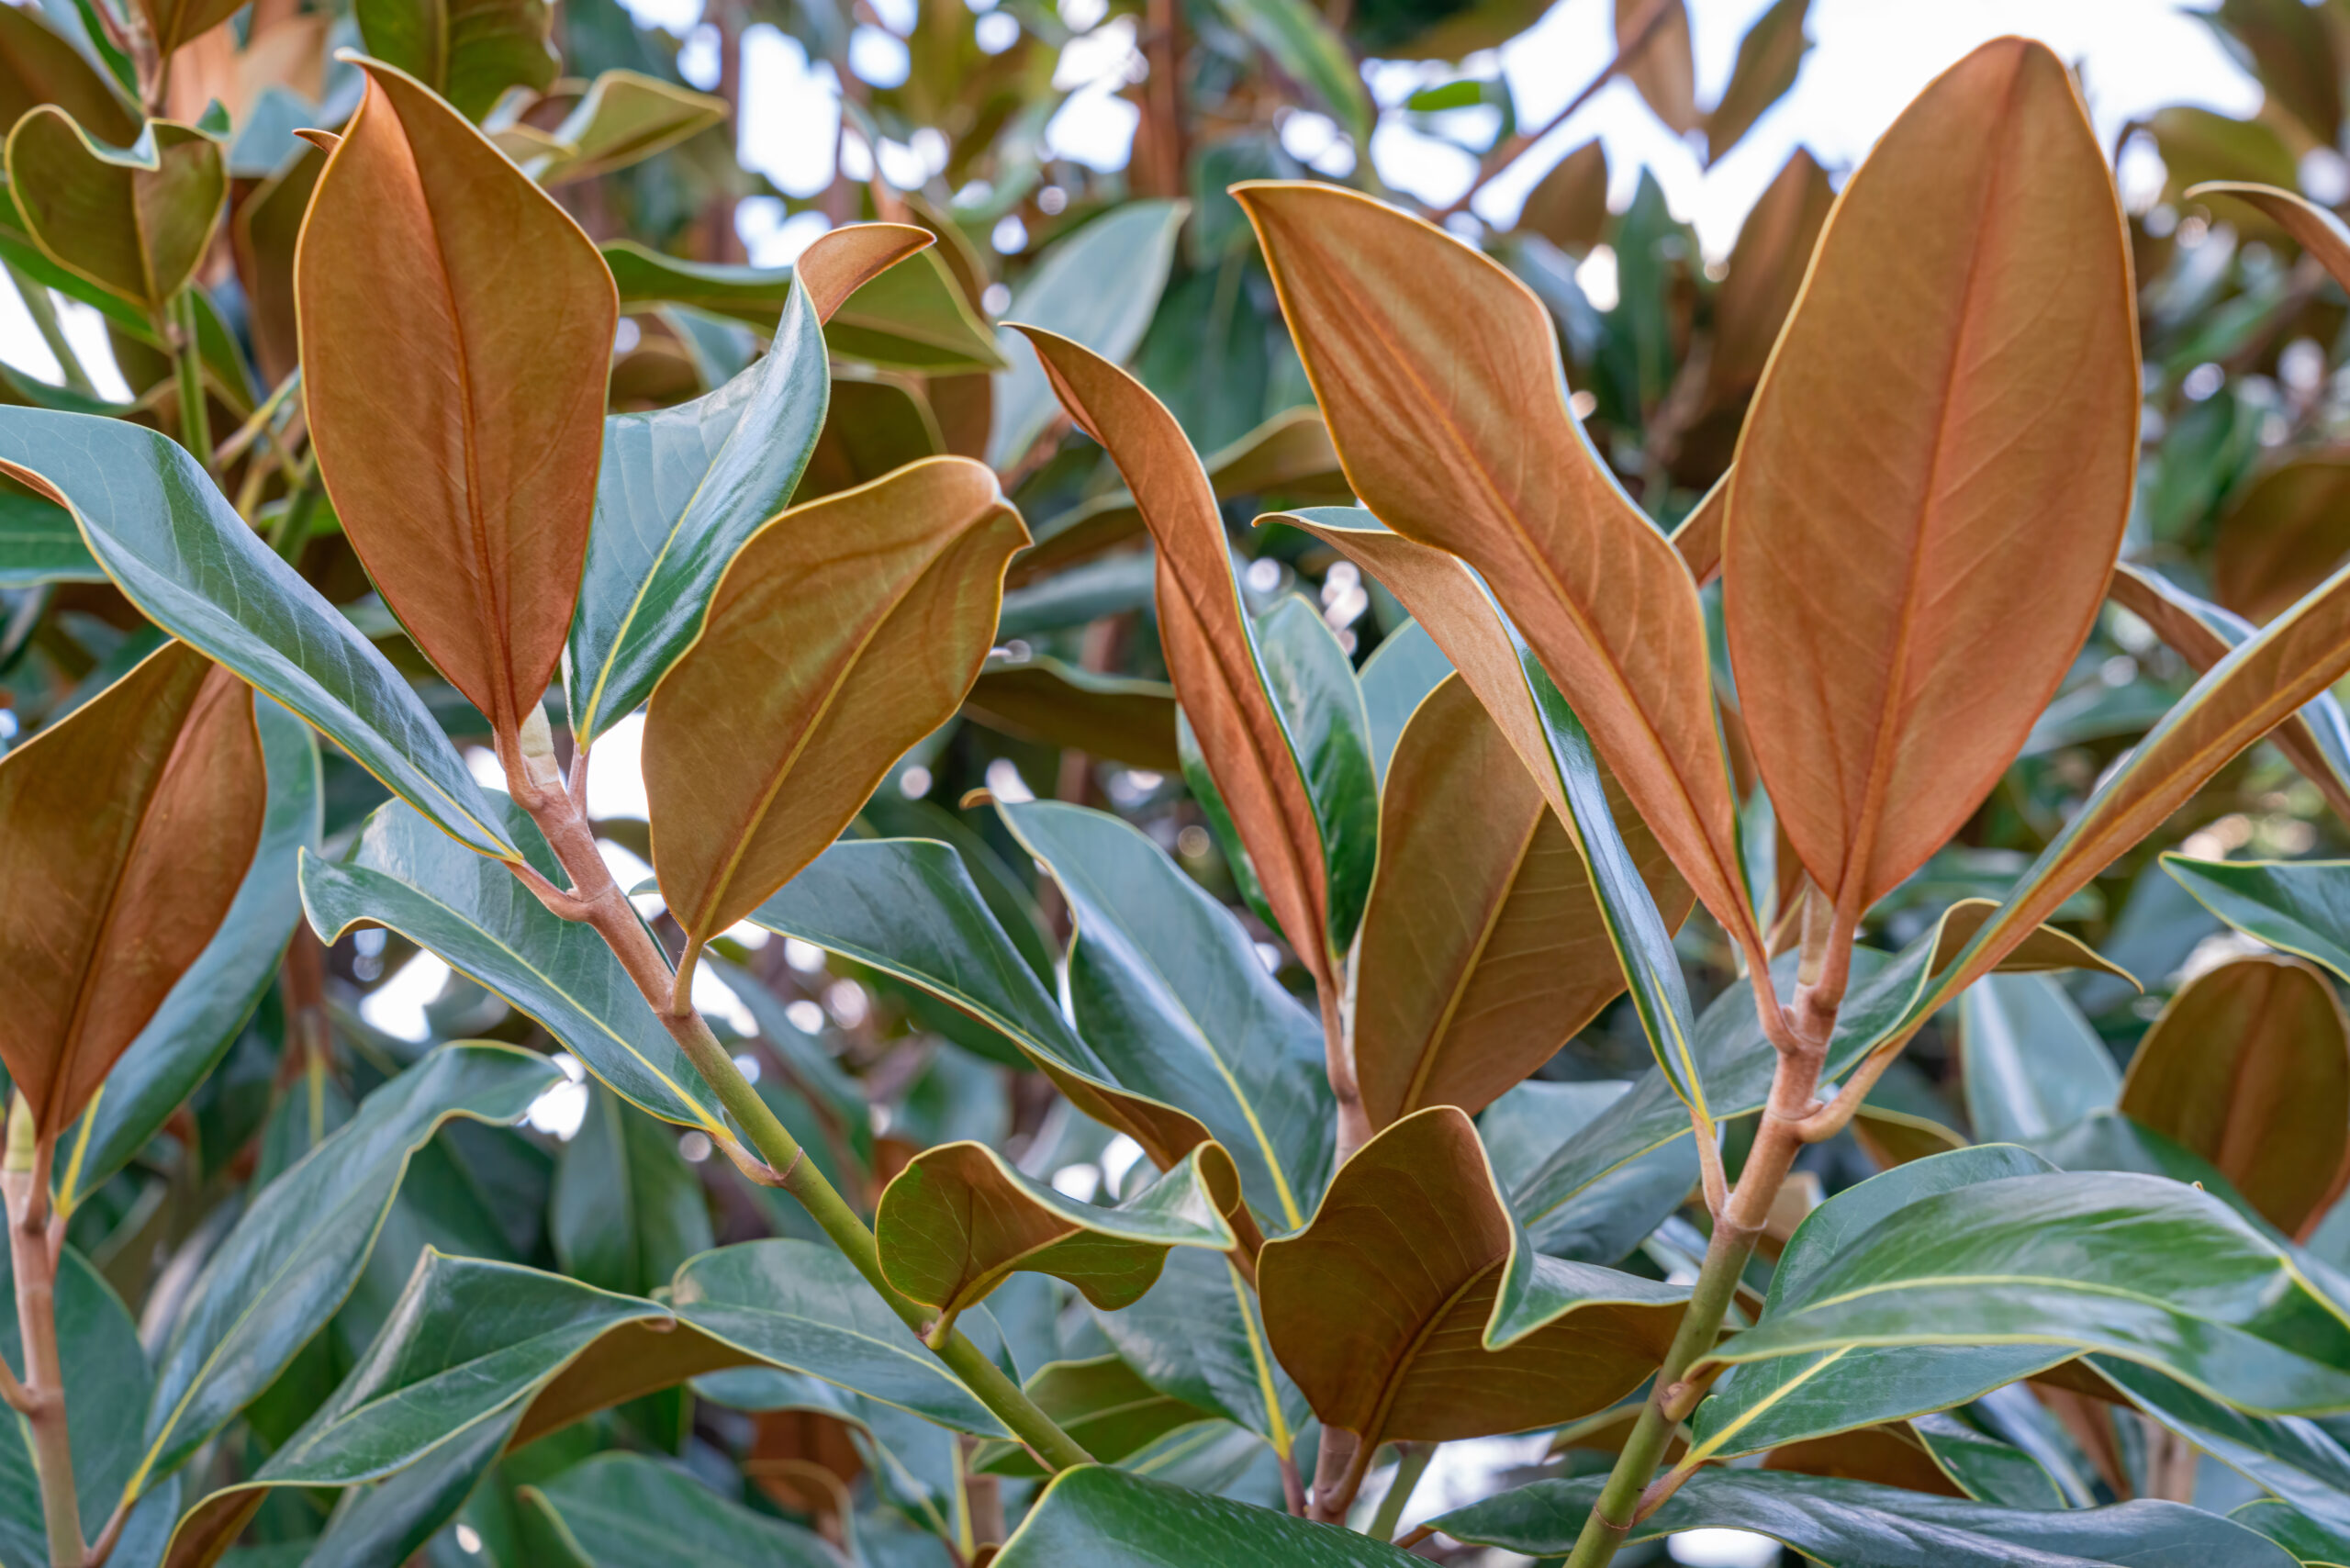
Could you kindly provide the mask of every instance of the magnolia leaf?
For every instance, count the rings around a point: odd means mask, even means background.
[[[1078,750],[1135,767],[1167,774],[1178,772],[1181,767],[1176,738],[1178,711],[1174,689],[1161,682],[1097,675],[1050,658],[1033,655],[1018,661],[990,659],[974,685],[963,709],[972,719],[1011,735]]]
[[[2350,228],[2338,216],[2292,192],[2273,185],[2222,179],[2193,185],[2183,194],[2199,200],[2220,195],[2240,199],[2276,223],[2306,249],[2336,281],[2350,288]]]
[[[511,735],[538,704],[563,653],[586,554],[617,304],[610,275],[579,226],[464,119],[410,75],[364,60],[366,96],[319,177],[295,269],[306,407],[321,473],[345,532],[384,599],[420,649],[502,735]]]
[[[1600,241],[1610,216],[1607,203],[1608,168],[1605,143],[1595,138],[1567,153],[1533,186],[1521,208],[1516,228],[1537,234],[1561,250],[1580,252]]]
[[[1043,1411],[1101,1462],[1117,1464],[1172,1432],[1213,1418],[1211,1413],[1154,1388],[1115,1354],[1077,1361],[1058,1361],[1043,1367],[1028,1380],[1024,1389]],[[1033,1478],[1047,1473],[1024,1449],[998,1442],[973,1455],[973,1468],[989,1473]]]
[[[25,588],[57,582],[101,582],[106,577],[83,541],[70,510],[12,479],[0,479],[0,588]]]
[[[739,1244],[702,1255],[679,1271],[670,1298],[677,1313],[688,1325],[753,1358],[805,1372],[963,1432],[1008,1439],[1012,1435],[923,1345],[838,1251],[827,1244],[776,1239]],[[964,1332],[994,1327],[981,1309],[964,1316]]]
[[[1977,1138],[1986,1142],[2020,1142],[2050,1136],[2098,1110],[2111,1107],[2121,1088],[2121,1076],[2103,1041],[2059,983],[2044,974],[1987,975],[1960,997],[1959,1040],[1968,1120]]]
[[[434,718],[407,682],[357,629],[274,554],[230,508],[185,450],[161,433],[118,420],[0,408],[0,469],[70,509],[90,550],[131,602],[154,621],[306,719],[443,832],[484,854],[518,857],[504,826]]]
[[[1684,136],[1704,122],[1695,104],[1695,69],[1689,19],[1684,0],[1614,0],[1616,38],[1617,50],[1628,56],[1621,73],[1633,84],[1654,114],[1675,137]],[[1642,25],[1642,32],[1628,35],[1628,26]]]
[[[184,46],[232,17],[241,6],[241,0],[139,0],[140,9],[145,20],[149,37],[160,58],[166,62]]]
[[[1115,461],[1158,545],[1156,603],[1167,663],[1203,755],[1280,928],[1326,998],[1336,996],[1339,953],[1352,931],[1337,924],[1346,904],[1359,910],[1360,890],[1332,886],[1339,875],[1368,875],[1370,846],[1339,835],[1374,808],[1367,761],[1355,776],[1356,756],[1339,746],[1318,752],[1293,731],[1274,695],[1276,675],[1242,599],[1216,500],[1203,467],[1171,414],[1139,381],[1075,342],[1040,330],[1023,327],[1061,401]]]
[[[1715,345],[1706,370],[1708,398],[1716,407],[1727,407],[1751,393],[1761,381],[1770,355],[1791,312],[1836,195],[1825,172],[1806,150],[1797,148],[1748,213],[1732,251],[1729,272],[1718,288],[1714,300]],[[1754,28],[1758,33],[1792,7],[1796,38],[1801,39],[1802,15],[1809,0],[1780,0]],[[1713,574],[1691,560],[1692,573],[1702,582]]]
[[[1123,363],[1141,343],[1164,287],[1188,202],[1143,200],[1125,203],[1052,245],[1013,296],[1007,316],[1064,337],[1112,364]],[[1051,426],[1059,408],[1054,387],[1029,343],[1009,329],[998,329],[998,343],[1013,368],[994,387],[986,460],[1000,472],[1008,471],[1026,456]]]
[[[544,1517],[580,1562],[604,1568],[667,1568],[684,1559],[705,1564],[756,1564],[763,1568],[835,1568],[841,1557],[811,1531],[723,1498],[683,1468],[638,1454],[610,1451],[564,1470],[550,1480],[519,1488],[517,1501]]]
[[[546,133],[520,125],[498,134],[495,140],[533,178],[549,189],[629,167],[723,121],[730,111],[725,100],[632,71],[613,70],[601,73],[558,128]]]
[[[1689,911],[1691,895],[1645,820],[1632,807],[1628,790],[1592,750],[1591,738],[1473,570],[1445,552],[1388,532],[1360,509],[1321,509],[1280,516],[1343,551],[1397,595],[1457,669],[1524,765],[1556,818],[1572,834],[1651,1050],[1681,1097],[1707,1115],[1707,1092],[1688,1053],[1693,1013],[1671,936]]]
[[[1258,1221],[1278,1232],[1304,1224],[1328,1177],[1335,1115],[1323,1062],[1324,1040],[1313,1016],[1266,971],[1245,928],[1136,828],[1107,813],[1054,801],[999,806],[1005,824],[1059,886],[1074,923],[1065,985],[1078,1030],[1126,1089],[1190,1113],[1232,1157]],[[1139,1138],[1163,1170],[1191,1148],[1158,1148]]]
[[[330,944],[363,923],[398,931],[537,1021],[599,1081],[655,1117],[701,1131],[722,1149],[741,1149],[708,1089],[601,936],[588,926],[554,916],[502,865],[469,854],[431,831],[413,810],[394,801],[372,812],[343,860],[305,852],[300,873],[304,905],[314,930]],[[561,872],[518,808],[509,806],[509,827],[534,846],[534,868],[552,880]]]
[[[1237,1178],[1228,1156],[1213,1142],[1196,1147],[1175,1168],[1113,1208],[1078,1202],[1025,1175],[984,1144],[957,1141],[920,1153],[884,1191],[874,1221],[882,1271],[895,1289],[940,1312],[945,1324],[993,1292],[1015,1269],[1049,1273],[1076,1287],[1097,1308],[1111,1312],[1138,1300],[1154,1283],[1171,1246],[1228,1250],[1238,1243],[1225,1217],[1240,1202]]]
[[[1228,445],[1200,458],[1217,500],[1268,492],[1304,501],[1342,501],[1350,498],[1326,428],[1315,409],[1305,407],[1284,409]],[[1149,533],[1133,492],[1122,487],[1085,500],[1036,527],[1036,543],[1014,562],[1013,581],[1028,583]]]
[[[1417,708],[1396,749],[1381,800],[1378,867],[1353,960],[1349,1041],[1367,1113],[1375,1130],[1426,1106],[1449,1103],[1473,1114],[1540,1066],[1624,989],[1624,973],[1573,841],[1475,695],[1456,677],[1446,680]]]
[[[1698,1156],[1688,1141],[1675,1139],[1604,1174],[1528,1225],[1528,1234],[1536,1250],[1551,1257],[1613,1266],[1625,1258],[1700,1185]],[[1633,1083],[1621,1081],[1549,1081],[1529,1079],[1495,1101],[1478,1119],[1479,1132],[1501,1190],[1513,1193],[1618,1100],[1634,1092]]]
[[[284,167],[274,172],[236,207],[229,230],[238,276],[248,305],[248,320],[254,353],[264,378],[274,386],[299,368],[298,327],[296,311],[295,259],[301,225],[326,159],[318,148],[305,145]]]
[[[1807,29],[1810,0],[1774,0],[1740,39],[1730,77],[1717,106],[1704,118],[1708,164],[1718,162],[1793,85],[1812,43]],[[1796,157],[1808,162],[1808,155],[1798,149]]]
[[[669,909],[698,946],[744,918],[829,846],[909,747],[950,719],[975,680],[996,631],[1004,564],[1028,535],[986,466],[949,456],[914,465],[874,484],[787,511],[746,541],[715,589],[699,636],[663,678],[651,705],[643,749],[656,871]]]
[[[2210,565],[2214,598],[2229,610],[2254,623],[2266,622],[2328,577],[2350,550],[2350,536],[2340,521],[2344,501],[2350,501],[2350,461],[2339,454],[2314,453],[2287,460],[2259,476],[2240,492],[2222,518]]]
[[[2180,1504],[2143,1500],[2095,1508],[2046,1511],[2009,1509],[1865,1483],[1743,1469],[1701,1470],[1631,1529],[1627,1542],[1643,1542],[1692,1529],[1731,1529],[1769,1536],[1828,1568],[2295,1568],[2295,1559],[2244,1526]],[[1460,1540],[1538,1555],[1571,1551],[1605,1481],[1604,1476],[1536,1482],[1438,1517],[1430,1525]]]
[[[2311,963],[2271,956],[2251,956],[2206,970],[2177,991],[2140,1044],[2118,1101],[2122,1113],[2210,1160],[2263,1215],[2287,1234],[2304,1234],[2350,1183],[2350,1028],[2331,983]]]
[[[2288,1550],[2294,1560],[2309,1568],[2344,1568],[2350,1563],[2350,1530],[2334,1530],[2277,1498],[2264,1496],[2241,1506],[2230,1513],[2229,1519],[2256,1530]]]
[[[2258,1418],[2235,1411],[2149,1369],[2112,1358],[2090,1357],[2082,1366],[2143,1413],[2291,1505],[2309,1518],[2335,1532],[2350,1537],[2350,1452],[2322,1424],[2299,1417]]]
[[[2350,1305],[2334,1301],[2283,1244],[2236,1214],[2217,1196],[2163,1178],[2106,1172],[2061,1172],[1987,1181],[1918,1199],[1849,1239],[1809,1282],[1804,1299],[1716,1348],[1707,1360],[1730,1365],[1869,1346],[2010,1345],[2101,1352],[2153,1367],[2253,1414],[2290,1415],[2350,1410]],[[1888,1174],[1898,1176],[1936,1163],[1925,1160]]]
[[[1215,0],[1215,8],[1228,23],[1323,108],[1359,146],[1367,146],[1377,117],[1356,59],[1330,20],[1305,0]]]
[[[1375,774],[1382,792],[1394,752],[1410,721],[1421,703],[1454,672],[1452,665],[1425,629],[1414,619],[1387,633],[1358,674],[1368,722],[1367,738]]]
[[[1094,1322],[1129,1366],[1151,1387],[1190,1406],[1212,1412],[1259,1436],[1279,1453],[1288,1453],[1309,1413],[1303,1394],[1268,1350],[1256,1293],[1231,1260],[1197,1249],[1170,1249],[1158,1282],[1139,1301],[1113,1313],[1098,1314]]]
[[[869,483],[896,469],[925,458],[946,454],[945,442],[918,376],[889,372],[864,371],[860,374],[837,375],[833,383],[824,425],[791,502],[800,504]]]
[[[145,1454],[129,1486],[133,1495],[172,1473],[270,1383],[337,1310],[357,1282],[414,1154],[453,1117],[506,1126],[520,1119],[535,1098],[562,1077],[543,1057],[507,1046],[471,1042],[442,1047],[364,1101],[352,1120],[255,1196],[197,1276],[161,1354],[146,1426]]]
[[[1192,1148],[1215,1137],[1200,1117],[1128,1084],[1128,1073],[1146,1085],[1163,1073],[1144,1054],[1149,1040],[1105,1036],[1104,1047],[1119,1054],[1114,1067],[1070,1025],[1051,992],[982,899],[961,858],[946,844],[916,839],[844,841],[833,846],[750,916],[756,925],[841,954],[938,997],[1009,1040],[1084,1114],[1133,1137],[1161,1170],[1173,1168]],[[1225,1142],[1256,1199],[1255,1146]],[[1298,1115],[1299,1128],[1315,1126],[1310,1110]],[[1319,1107],[1321,1126],[1329,1123],[1326,1101]],[[1189,1077],[1189,1064],[1179,1058],[1172,1068]]]
[[[2101,147],[2062,62],[2043,46],[2011,39],[1983,47],[1937,80],[1897,118],[1841,196],[1741,433],[1725,542],[1724,621],[1750,742],[1782,827],[1815,881],[1848,924],[1915,869],[1976,811],[2067,674],[2100,606],[2127,517],[2136,464],[2139,385],[2127,240]],[[1836,562],[1832,610],[1812,574]],[[1855,441],[1874,456],[1857,470],[1849,460]]]
[[[1678,1469],[1811,1440],[1961,1404],[2072,1357],[2070,1348],[2036,1344],[1967,1347],[1844,1347],[1734,1368],[1692,1414],[1690,1446]],[[1990,1145],[1915,1160],[1838,1193],[1807,1215],[1783,1251],[1762,1309],[1765,1318],[1798,1310],[1815,1298],[1814,1283],[1846,1244],[1894,1213],[1924,1197],[1984,1182],[2051,1172],[2049,1162],[2012,1145]]]
[[[0,122],[13,127],[30,110],[41,105],[54,105],[98,141],[112,147],[129,147],[140,135],[140,123],[103,73],[69,40],[43,20],[38,7],[13,6],[0,16]]]
[[[820,239],[801,259],[800,276],[822,282],[789,295],[766,355],[726,385],[688,404],[606,419],[595,510],[576,619],[570,631],[569,714],[575,734],[590,742],[644,701],[699,633],[717,583],[749,536],[782,510],[799,484],[825,420],[829,378],[822,327],[824,308],[928,237],[900,226],[853,226]]]
[[[1340,1168],[1309,1226],[1292,1237],[1267,1242],[1258,1266],[1268,1340],[1326,1427],[1355,1434],[1366,1453],[1385,1440],[1451,1440],[1561,1423],[1602,1409],[1646,1380],[1664,1356],[1687,1292],[1608,1270],[1542,1258],[1518,1259],[1523,1238],[1494,1186],[1473,1126],[1457,1108],[1438,1105],[1384,1129]],[[1505,1276],[1530,1268],[1545,1306],[1499,1334]]]
[[[308,727],[276,704],[242,693],[254,706],[268,795],[258,844],[216,933],[117,1060],[78,1125],[61,1139],[55,1200],[59,1211],[70,1215],[81,1199],[130,1162],[219,1063],[274,978],[301,912],[297,875],[301,849],[315,846],[321,830],[322,785],[319,753]]]
[[[227,196],[228,178],[219,143],[196,128],[163,120],[151,121],[129,152],[103,146],[62,108],[46,104],[27,113],[6,136],[6,164],[10,189],[29,237],[59,267],[156,316],[162,312],[188,284],[210,241]]]
[[[1568,406],[1556,332],[1536,297],[1496,263],[1437,228],[1360,195],[1329,185],[1245,184],[1236,193],[1256,226],[1291,326],[1351,485],[1383,523],[1408,540],[1454,554],[1483,576],[1696,895],[1750,952],[1762,946],[1741,888],[1732,799],[1715,734],[1702,610],[1684,564],[1598,463]],[[1414,614],[1445,643],[1441,618],[1423,605]],[[1483,691],[1459,648],[1447,649]]]
[[[546,0],[354,0],[352,12],[367,53],[413,78],[443,99],[467,120],[481,120],[510,87],[543,91],[554,84],[562,63],[549,35],[553,12]]]
[[[699,1176],[678,1152],[677,1136],[667,1124],[642,1114],[599,1086],[590,1089],[586,1116],[558,1157],[547,1216],[549,1239],[565,1273],[588,1284],[628,1294],[646,1294],[666,1284],[685,1261],[715,1245],[707,1200]]]
[[[218,932],[253,859],[265,816],[267,781],[249,689],[187,644],[170,642],[70,715],[0,757],[0,895],[7,921],[0,940],[0,983],[11,999],[0,1034],[0,1054],[16,1092],[30,1101],[37,1135],[51,1139],[69,1127]]]
[[[2116,566],[2108,593],[2112,601],[2143,619],[2198,675],[2205,674],[2232,648],[2255,633],[2255,628],[2232,612],[2194,597],[2154,572],[2124,563]],[[2343,819],[2350,822],[2350,718],[2331,690],[2322,692],[2270,733],[2269,739],[2319,790]]]
[[[1423,1560],[1380,1540],[1335,1526],[1320,1524],[1102,1466],[1076,1466],[1055,1476],[992,1561],[992,1568],[1062,1568],[1080,1562],[1092,1568],[1156,1568],[1169,1562],[1281,1563],[1284,1568],[1408,1568]]]

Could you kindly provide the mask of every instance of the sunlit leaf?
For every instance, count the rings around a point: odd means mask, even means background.
[[[495,134],[494,140],[532,177],[549,189],[610,173],[641,162],[724,120],[730,111],[725,100],[635,72],[617,70],[601,73],[559,126],[546,133],[520,124]]]

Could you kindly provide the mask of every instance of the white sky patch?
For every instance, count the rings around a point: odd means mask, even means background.
[[[441,993],[452,972],[447,963],[428,951],[420,951],[382,984],[363,997],[360,1006],[361,1017],[370,1025],[399,1039],[422,1042],[431,1033],[424,1009]]]
[[[838,81],[829,62],[811,62],[802,45],[768,23],[746,28],[743,40],[743,92],[737,151],[744,167],[764,174],[786,195],[803,197],[818,195],[832,183],[841,116]]]
[[[583,1124],[590,1098],[583,1066],[568,1052],[558,1052],[550,1058],[564,1074],[564,1081],[551,1087],[533,1101],[524,1116],[532,1128],[566,1142],[576,1136]]]
[[[591,818],[632,818],[649,821],[642,767],[642,750],[644,718],[640,712],[624,717],[598,737],[590,748],[587,806]]]

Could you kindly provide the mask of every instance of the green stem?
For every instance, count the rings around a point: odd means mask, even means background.
[[[59,364],[66,388],[87,397],[96,398],[96,390],[78,355],[64,334],[48,288],[11,265],[6,271],[43,341]]]
[[[203,387],[198,315],[194,286],[183,290],[174,303],[174,355],[181,420],[181,442],[202,466],[210,468],[213,455],[208,420],[208,410]]]
[[[518,797],[543,828],[585,907],[575,913],[602,935],[758,1157],[918,1339],[932,1327],[935,1313],[901,1294],[882,1273],[875,1234],[829,1182],[750,1083],[696,1010],[670,1011],[674,978],[655,942],[609,874],[585,819],[560,785],[521,778],[519,755],[508,766]],[[958,1330],[932,1349],[969,1391],[1052,1471],[1091,1462],[1091,1456],[1048,1417],[1018,1384]]]
[[[1397,1444],[1399,1456],[1396,1472],[1382,1499],[1367,1533],[1376,1540],[1393,1540],[1404,1508],[1430,1464],[1438,1444],[1428,1442],[1407,1442]]]
[[[295,488],[285,511],[280,516],[269,534],[268,543],[273,551],[290,565],[297,565],[309,536],[311,523],[321,499],[313,464],[307,464],[295,476]]]

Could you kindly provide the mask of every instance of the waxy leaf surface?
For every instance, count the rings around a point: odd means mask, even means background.
[[[722,577],[698,639],[661,681],[650,709],[643,750],[655,868],[669,909],[691,936],[705,940],[738,922],[831,845],[900,757],[954,714],[976,678],[995,633],[1005,564],[1028,535],[984,465],[948,456],[912,465],[871,485],[793,509],[752,535]]]
[[[1532,1268],[1551,1277],[1558,1296],[1544,1321],[1518,1326],[1509,1340],[1498,1343],[1488,1324],[1523,1240],[1495,1189],[1473,1126],[1458,1109],[1440,1105],[1408,1117],[1379,1134],[1339,1170],[1309,1226],[1292,1237],[1268,1242],[1259,1259],[1260,1295],[1270,1345],[1326,1426],[1355,1433],[1365,1444],[1401,1439],[1442,1441],[1557,1424],[1595,1412],[1636,1387],[1656,1368],[1677,1324],[1685,1292],[1613,1271],[1536,1258]]]
[[[305,401],[321,473],[345,532],[387,604],[420,648],[500,733],[510,733],[540,700],[563,653],[587,548],[618,301],[593,244],[572,218],[447,105],[401,71],[369,61],[366,97],[319,175],[295,263]]]
[[[2301,1234],[2340,1194],[2350,1175],[2350,1028],[2330,981],[2314,965],[2289,958],[2253,955],[2206,971],[2177,991],[2139,1046],[2119,1099],[2121,1112],[2210,1160],[2270,1222],[2288,1234]]]
[[[114,147],[128,147],[137,139],[140,126],[119,93],[94,63],[30,7],[13,7],[0,17],[0,121],[13,127],[27,112],[43,104],[55,105],[99,141]]]
[[[1237,1240],[1225,1217],[1241,1201],[1230,1158],[1213,1143],[1195,1148],[1179,1165],[1113,1207],[1078,1202],[1020,1171],[984,1144],[966,1141],[933,1147],[915,1158],[883,1193],[874,1221],[882,1272],[902,1294],[950,1316],[985,1298],[1015,1270],[1049,1273],[1075,1286],[1097,1308],[1113,1312],[1139,1299],[1155,1282],[1170,1247],[1228,1250]]]
[[[1130,1459],[1175,1431],[1211,1419],[1210,1413],[1154,1388],[1120,1357],[1112,1354],[1074,1361],[1056,1361],[1038,1370],[1023,1387],[1037,1406],[1100,1462],[1113,1463]],[[994,1473],[1035,1478],[1046,1473],[1027,1450],[1011,1444],[993,1444],[973,1455],[973,1468]]]
[[[1852,920],[1942,846],[1998,780],[2068,670],[2099,609],[2129,509],[2138,446],[2138,368],[2127,240],[2100,145],[2062,62],[2043,46],[2009,39],[1984,46],[1938,79],[1897,119],[1842,193],[1745,424],[1732,477],[1725,549],[1725,622],[1749,736],[1780,823],[1818,886]]]
[[[2111,1107],[2121,1087],[2121,1076],[2108,1047],[2060,984],[2049,975],[1986,975],[1960,998],[1959,1034],[1968,1121],[1979,1142],[2025,1142],[2055,1134],[2092,1113]]]
[[[545,0],[353,0],[352,12],[367,53],[415,78],[470,120],[480,120],[509,88],[519,86],[542,91],[554,84],[562,64],[549,36],[553,11]]]
[[[154,315],[166,308],[190,279],[208,243],[228,194],[228,176],[219,143],[194,128],[164,120],[152,121],[128,152],[101,146],[62,109],[47,105],[30,111],[7,133],[6,162],[10,190],[27,230],[44,253],[70,273]]]
[[[30,1100],[39,1134],[54,1137],[77,1119],[105,1078],[216,935],[253,858],[266,809],[267,781],[249,689],[187,644],[171,642],[66,718],[0,757],[0,986],[12,998],[0,1028],[0,1055],[16,1091]]]
[[[1188,1405],[1217,1414],[1262,1438],[1279,1451],[1286,1452],[1309,1414],[1304,1396],[1268,1350],[1256,1293],[1230,1260],[1195,1248],[1171,1250],[1158,1281],[1139,1301],[1116,1312],[1096,1315],[1095,1323],[1129,1365],[1151,1386]]]
[[[682,1468],[640,1454],[610,1451],[565,1470],[543,1484],[522,1488],[518,1495],[523,1505],[542,1509],[561,1531],[565,1544],[598,1568],[667,1568],[684,1559],[710,1568],[836,1568],[840,1556],[815,1533],[721,1496]]]
[[[1362,1534],[1091,1464],[1063,1472],[1042,1493],[993,1562],[996,1568],[1061,1568],[1079,1562],[1095,1568],[1157,1568],[1170,1562],[1279,1562],[1286,1568],[1405,1568],[1423,1560]]]
[[[1407,539],[1455,554],[1483,576],[1681,872],[1726,927],[1759,948],[1738,872],[1733,803],[1714,728],[1703,617],[1693,581],[1668,543],[1612,481],[1569,409],[1555,330],[1536,297],[1496,263],[1436,228],[1364,196],[1329,185],[1265,184],[1239,186],[1350,485],[1382,522]]]
[[[549,1239],[565,1274],[603,1290],[642,1295],[666,1285],[680,1265],[714,1244],[707,1198],[699,1176],[678,1153],[677,1136],[667,1124],[643,1114],[600,1087],[590,1088],[586,1117],[559,1154],[547,1216]]]

